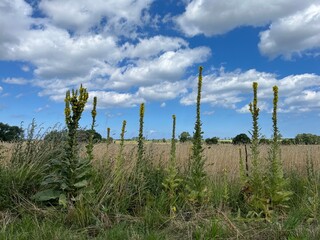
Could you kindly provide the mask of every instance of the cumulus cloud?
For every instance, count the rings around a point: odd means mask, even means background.
[[[176,21],[181,30],[187,35],[192,36],[199,34],[204,34],[208,36],[225,33],[240,26],[263,26],[274,20],[295,12],[306,7],[311,3],[317,0],[294,1],[290,0],[281,0],[283,1],[273,0],[266,1],[264,0],[244,0],[240,2],[236,0],[214,0],[216,1],[208,0],[192,0],[187,5],[184,13],[176,18]]]
[[[160,35],[149,38],[140,38],[138,43],[137,44],[125,43],[122,48],[123,48],[125,56],[129,58],[140,58],[147,59],[151,57],[154,57],[167,51],[174,51],[184,47],[185,47],[189,46],[187,42],[181,38],[173,37],[168,37]]]
[[[142,97],[148,100],[155,100],[159,101],[164,100],[169,100],[174,99],[181,95],[185,93],[187,93],[187,82],[185,81],[181,81],[177,82],[173,82],[173,83],[169,82],[165,82],[148,87],[140,87],[137,94]],[[165,105],[166,104],[162,105],[164,107]]]
[[[0,2],[0,27],[1,31],[0,38],[0,44],[2,45],[8,44],[11,42],[19,42],[20,39],[17,37],[20,35],[21,31],[25,31],[29,26],[32,22],[30,16],[32,13],[32,7],[23,0],[4,0]]]
[[[300,1],[284,0],[280,1],[276,0],[271,0],[267,1],[261,0],[244,0],[240,2],[236,0],[217,0],[213,1],[209,0],[193,0],[187,2],[184,13],[176,17],[175,21],[182,32],[188,36],[194,36],[200,34],[211,36],[226,33],[236,28],[244,26],[261,27],[268,26],[268,30],[264,31],[260,33],[260,42],[258,47],[263,55],[273,58],[281,55],[288,59],[293,55],[300,55],[305,53],[309,55],[318,56],[320,53],[319,49],[320,47],[320,6],[318,0],[310,0]]]
[[[300,112],[313,109],[320,107],[318,99],[320,95],[320,75],[310,74],[292,75],[282,78],[278,78],[276,75],[264,72],[260,72],[254,69],[249,70],[244,72],[239,70],[232,72],[226,72],[222,69],[203,77],[202,103],[206,103],[210,105],[234,109],[241,113],[248,113],[248,97],[251,98],[252,92],[252,82],[256,81],[259,85],[258,90],[259,106],[262,111],[270,112],[272,107],[272,100],[273,96],[272,87],[276,84],[279,88],[280,103],[279,101],[280,112],[291,112],[293,111]],[[190,105],[195,104],[197,92],[197,78],[194,76],[192,91],[181,98],[180,102],[184,105]]]
[[[110,81],[111,79],[110,87],[116,89],[122,89],[130,87],[133,85],[141,85],[148,86],[156,84],[165,81],[175,81],[181,79],[185,73],[186,69],[192,66],[196,63],[202,62],[206,60],[210,54],[210,49],[206,47],[199,47],[191,49],[189,48],[184,49],[180,49],[176,51],[168,51],[162,54],[158,57],[151,60],[140,59],[134,64],[129,64],[118,69],[111,74]]]
[[[185,40],[181,38],[158,35],[150,37],[135,32],[137,27],[142,27],[150,21],[148,10],[153,0],[126,0],[108,1],[98,0],[93,4],[83,0],[78,1],[64,0],[42,0],[37,6],[45,17],[37,18],[32,15],[32,6],[22,0],[5,1],[0,3],[0,25],[7,38],[0,36],[0,60],[11,61],[22,61],[32,65],[33,80],[28,82],[22,79],[8,78],[2,81],[13,84],[24,84],[29,83],[42,89],[37,95],[49,97],[52,101],[63,101],[66,89],[77,88],[81,83],[91,91],[99,91],[99,95],[105,99],[113,97],[119,98],[119,101],[110,101],[101,105],[109,107],[112,102],[115,106],[133,106],[144,99],[153,100],[157,99],[163,101],[174,98],[185,92],[185,88],[176,89],[182,85],[176,82],[183,80],[185,72],[191,67],[198,63],[205,61],[210,56],[211,52],[209,48],[203,47],[190,48]],[[137,38],[130,39],[123,41],[122,34],[115,29],[132,31],[137,33]],[[174,87],[176,91],[161,92],[157,87]],[[23,72],[31,69],[23,67]],[[123,90],[130,92],[126,95]]]
[[[152,0],[111,0],[107,1],[101,0],[95,0],[94,3],[86,0],[79,0],[75,1],[71,0],[42,0],[39,5],[40,10],[49,17],[54,24],[62,28],[77,32],[86,32],[96,28],[103,28],[108,31],[112,30],[117,33],[125,34],[134,31],[136,27],[142,24],[144,10],[147,10],[152,2]]]
[[[126,93],[111,92],[103,91],[90,91],[89,94],[91,97],[96,96],[99,100],[97,105],[99,108],[118,107],[133,107],[138,105],[145,101],[144,99],[134,94]]]
[[[303,52],[312,50],[317,49],[317,53],[312,54],[319,54],[320,42],[320,4],[316,5],[311,5],[310,7],[296,13],[292,15],[282,18],[276,21],[271,24],[268,30],[264,31],[260,34],[260,39],[259,48],[262,54],[273,58],[279,55],[283,55],[287,58],[291,58],[292,54],[300,55],[304,53]]]

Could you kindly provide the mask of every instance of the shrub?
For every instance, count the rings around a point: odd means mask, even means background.
[[[270,144],[272,141],[269,139],[265,138],[261,138],[259,141],[260,144]]]
[[[214,144],[218,144],[219,138],[217,137],[211,137],[213,138],[209,138],[205,139],[206,144],[210,145]]]
[[[232,139],[232,143],[235,144],[249,144],[251,141],[249,137],[244,133],[240,133],[242,134],[239,134]]]
[[[182,132],[179,136],[179,141],[181,142],[185,142],[193,140],[192,139],[189,133],[190,132]]]
[[[23,130],[21,127],[15,126],[11,126],[7,124],[1,123],[0,124],[0,141],[13,141],[19,139],[23,134]]]

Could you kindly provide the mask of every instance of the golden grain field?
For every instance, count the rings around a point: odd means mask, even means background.
[[[221,176],[220,174],[226,169],[230,178],[235,180],[239,175],[239,149],[241,148],[242,154],[244,159],[244,146],[240,146],[229,144],[222,144],[209,146],[204,144],[204,149],[203,153],[206,159],[206,170],[209,176]],[[320,169],[320,145],[286,145],[281,147],[281,153],[284,169],[287,172],[293,170],[301,174],[306,174],[307,169],[306,164],[308,155],[313,161],[315,169]],[[165,166],[170,157],[170,142],[164,143],[159,143],[145,142],[145,154],[147,158],[155,164],[160,164]],[[105,143],[99,143],[94,145],[94,164],[99,167],[99,165],[106,163],[106,161],[112,162],[117,158],[119,147],[119,143],[112,143],[108,145]],[[177,163],[180,168],[185,167],[187,162],[191,155],[192,147],[192,143],[177,143],[176,149]],[[124,158],[129,168],[134,165],[136,157],[137,144],[133,142],[126,142],[124,150]],[[8,143],[1,143],[4,148],[2,155],[4,157],[0,160],[2,164],[7,163],[10,158],[13,145]],[[266,162],[268,154],[268,146],[263,144],[260,149],[262,161]],[[248,146],[248,157],[250,163],[250,146]],[[82,155],[85,156],[85,147],[83,147]]]
[[[244,146],[240,146],[229,144],[220,144],[218,145],[203,145],[204,149],[203,153],[206,158],[206,171],[210,176],[219,175],[226,169],[231,179],[239,178],[239,149],[240,147],[244,158]],[[285,172],[293,170],[298,172],[301,174],[306,174],[306,163],[308,155],[313,160],[315,169],[320,169],[320,145],[288,145],[284,146],[281,146],[281,154]],[[156,164],[166,164],[170,157],[170,143],[147,143],[145,146],[146,157]],[[110,144],[107,148],[107,145],[103,143],[95,144],[94,150],[95,162],[100,164],[107,159],[113,161],[116,157],[118,152],[119,144]],[[177,162],[180,167],[185,167],[187,162],[190,157],[192,149],[192,143],[178,143],[176,150]],[[130,142],[130,143],[125,144],[124,156],[127,163],[134,163],[135,159],[135,154],[137,146],[135,143]],[[263,144],[260,149],[262,161],[266,162],[267,160],[269,146]],[[249,161],[250,163],[250,147],[248,146]]]

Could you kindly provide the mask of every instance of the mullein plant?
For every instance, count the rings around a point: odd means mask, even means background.
[[[245,186],[247,184],[248,180],[248,174],[245,168],[244,163],[243,157],[242,155],[242,151],[240,147],[239,149],[239,167],[240,177],[241,185]]]
[[[195,130],[193,138],[192,154],[189,169],[189,174],[186,187],[187,191],[187,197],[189,202],[194,206],[198,207],[207,201],[208,196],[207,187],[207,175],[204,169],[205,160],[202,154],[203,150],[202,145],[202,135],[200,113],[201,98],[202,84],[202,72],[203,68],[199,66],[198,87],[197,99],[196,108],[196,115]]]
[[[176,202],[178,197],[177,192],[179,188],[182,181],[183,180],[178,177],[178,172],[176,164],[176,140],[175,136],[176,120],[176,116],[172,114],[173,124],[172,133],[171,146],[170,157],[169,166],[167,169],[167,174],[162,184],[164,187],[169,202],[170,208],[170,217],[175,217],[177,209]]]
[[[139,129],[138,142],[137,159],[135,167],[134,175],[132,175],[133,179],[133,183],[134,187],[133,188],[135,193],[133,195],[134,199],[131,200],[136,203],[136,207],[140,207],[145,203],[146,195],[146,180],[145,176],[147,172],[148,168],[145,157],[144,142],[143,130],[144,120],[145,107],[144,103],[141,103],[139,113]]]
[[[96,109],[97,101],[97,97],[94,97],[93,100],[93,108],[91,112],[92,120],[91,129],[89,137],[89,142],[87,146],[86,146],[88,158],[91,162],[93,159],[93,136],[95,129],[94,130],[95,126],[97,112]]]
[[[252,162],[252,187],[256,189],[260,188],[262,184],[261,173],[259,167],[260,154],[259,149],[259,136],[260,138],[259,127],[258,122],[260,109],[258,107],[258,96],[257,98],[258,83],[254,81],[253,86],[253,100],[249,105],[249,109],[251,113],[253,126],[251,134],[252,138],[251,150]]]
[[[42,183],[43,190],[37,193],[34,198],[39,201],[43,201],[58,200],[59,205],[66,207],[70,206],[81,198],[81,194],[86,188],[88,186],[91,173],[90,159],[79,159],[77,136],[77,131],[79,127],[79,121],[83,112],[89,96],[87,90],[81,86],[80,86],[79,90],[66,91],[65,104],[65,119],[68,131],[68,136],[65,148],[65,155],[61,158],[53,159],[49,165],[48,173],[45,177]]]
[[[136,163],[138,170],[139,171],[140,171],[145,167],[144,150],[144,143],[143,130],[144,120],[145,106],[143,102],[140,106],[139,119],[139,127],[138,144],[137,163]]]
[[[273,112],[272,116],[273,128],[273,137],[271,147],[269,151],[269,170],[268,187],[269,197],[271,201],[271,206],[274,210],[274,208],[285,207],[285,203],[290,199],[292,192],[288,191],[284,191],[287,185],[287,181],[284,177],[282,164],[281,160],[280,145],[280,134],[277,123],[278,122],[277,118],[278,98],[278,87],[274,85],[273,90],[274,97],[273,100]]]
[[[114,197],[112,198],[113,202],[113,208],[116,212],[118,211],[119,212],[123,206],[123,199],[125,199],[125,190],[127,183],[125,182],[126,178],[125,173],[124,158],[123,154],[124,146],[124,138],[126,130],[125,131],[126,125],[126,120],[124,120],[122,126],[120,137],[120,143],[119,152],[116,158],[116,161],[114,167],[113,183],[112,188]]]
[[[306,207],[307,213],[308,215],[307,222],[311,224],[312,223],[317,223],[319,218],[320,201],[319,190],[318,181],[319,183],[319,177],[316,173],[314,169],[314,165],[312,157],[311,158],[310,153],[308,150],[307,157],[307,166],[306,164],[307,172],[307,183],[305,186],[307,199],[303,202]]]
[[[241,189],[241,193],[244,199],[251,209],[247,216],[249,217],[258,216],[260,217],[264,214],[269,216],[269,200],[266,196],[264,179],[261,167],[259,147],[259,138],[260,136],[259,129],[260,131],[258,122],[260,109],[258,107],[258,99],[257,95],[258,87],[258,83],[254,81],[253,86],[253,101],[249,105],[249,110],[251,114],[253,127],[251,132],[251,159],[252,165],[251,170],[249,176],[245,176],[242,157],[240,159],[240,176],[244,184],[243,188]]]
[[[122,126],[120,137],[120,146],[118,155],[116,159],[115,168],[115,181],[117,182],[121,180],[123,176],[124,160],[123,154],[124,146],[124,138],[126,130],[126,120],[124,120]]]
[[[111,143],[111,139],[110,134],[111,130],[108,126],[107,131],[107,136],[106,143],[107,141],[107,146]]]

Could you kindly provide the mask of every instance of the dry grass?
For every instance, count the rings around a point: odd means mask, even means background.
[[[237,146],[230,144],[220,144],[218,145],[204,145],[204,151],[203,153],[207,160],[206,163],[206,170],[210,176],[219,175],[226,169],[231,179],[239,178],[239,148],[241,148],[244,156],[244,146]],[[293,170],[306,175],[306,168],[307,156],[309,155],[313,161],[315,170],[320,169],[320,145],[289,145],[287,146],[281,146],[281,152],[283,164],[286,172]],[[166,165],[170,157],[170,143],[156,143],[146,142],[145,147],[146,158],[151,160],[155,164]],[[114,162],[119,152],[119,143],[113,143],[108,145],[105,143],[99,143],[94,146],[94,161],[98,166],[105,163],[107,161]],[[177,143],[177,164],[184,169],[191,155],[192,143]],[[137,146],[136,142],[131,141],[129,142],[125,142],[124,153],[124,158],[129,167],[134,165],[136,157]],[[2,147],[1,153],[0,164],[5,164],[10,160],[13,144],[7,143],[1,143]],[[261,156],[266,159],[268,155],[268,146],[260,146]],[[82,154],[85,155],[85,149],[83,146],[83,150]],[[250,148],[248,145],[248,151],[250,156]]]
[[[206,163],[206,169],[209,175],[220,175],[225,168],[232,179],[239,177],[239,148],[242,148],[242,152],[244,156],[244,146],[237,146],[230,144],[209,145],[204,145],[204,151],[203,153],[207,160]],[[320,169],[320,145],[292,145],[288,146],[281,146],[281,152],[283,164],[286,171],[294,170],[306,175],[306,163],[308,154],[313,160],[315,169]],[[146,157],[156,164],[166,164],[170,157],[170,143],[149,143],[145,144]],[[107,151],[106,144],[101,143],[95,145],[94,150],[95,161],[97,162],[106,161],[106,159],[114,160],[118,154],[119,144],[110,144]],[[177,143],[177,162],[180,167],[185,167],[188,160],[190,158],[192,145],[189,143]],[[126,143],[125,142],[124,155],[126,162],[133,165],[135,160],[135,155],[137,144],[132,142]],[[268,155],[268,150],[269,146],[265,145],[260,147],[261,154],[262,158],[266,159]],[[248,145],[248,152],[250,156],[250,148]]]

